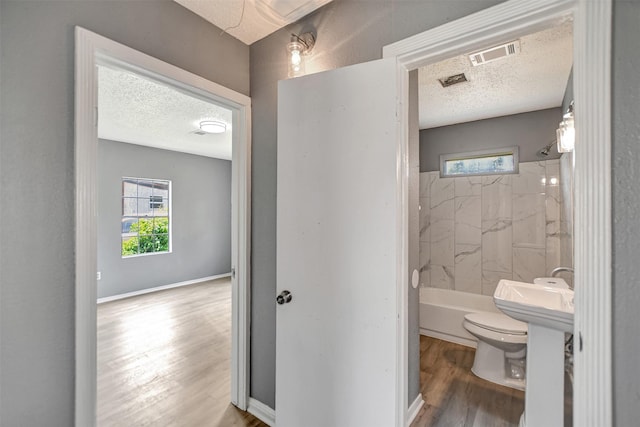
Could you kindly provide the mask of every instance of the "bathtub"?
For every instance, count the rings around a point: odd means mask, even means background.
[[[420,293],[420,311],[419,316],[420,334],[476,348],[476,339],[466,331],[462,324],[466,314],[474,312],[486,312],[501,313],[494,304],[492,296],[488,296],[435,288],[421,288]]]

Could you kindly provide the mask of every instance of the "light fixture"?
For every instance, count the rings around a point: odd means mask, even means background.
[[[574,150],[575,144],[574,110],[574,104],[572,100],[566,114],[564,114],[562,122],[560,122],[559,127],[556,132],[557,134],[557,150],[559,153],[570,152]]]
[[[300,35],[292,34],[291,36],[291,40],[287,45],[288,69],[288,77],[295,77],[304,74],[305,70],[304,57],[308,55],[313,48],[315,44],[316,39],[314,34],[310,32],[307,32]]]
[[[216,133],[214,134],[223,133],[226,131],[226,124],[220,121],[201,121],[199,124],[200,130],[207,133]]]

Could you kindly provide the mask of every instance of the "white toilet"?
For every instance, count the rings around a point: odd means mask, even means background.
[[[511,318],[501,313],[479,312],[465,315],[463,325],[467,331],[478,339],[472,372],[479,377],[492,382],[521,390],[525,390],[525,365],[527,338],[527,324]]]

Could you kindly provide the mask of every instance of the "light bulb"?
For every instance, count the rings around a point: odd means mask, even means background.
[[[302,59],[301,56],[301,54],[299,50],[293,50],[291,53],[291,64],[295,66],[300,64]]]
[[[303,56],[304,46],[300,42],[296,41],[292,41],[287,45],[288,57],[288,77],[295,77],[300,75],[304,73],[304,60]]]

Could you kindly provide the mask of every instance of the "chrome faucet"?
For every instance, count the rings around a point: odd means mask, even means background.
[[[568,272],[573,273],[574,271],[574,269],[569,267],[555,267],[551,272],[551,277],[556,277],[558,273],[563,272]]]

